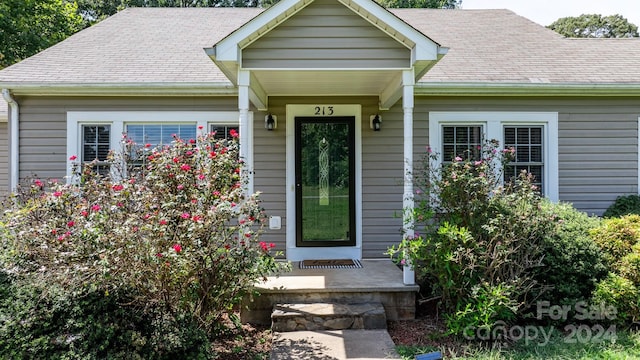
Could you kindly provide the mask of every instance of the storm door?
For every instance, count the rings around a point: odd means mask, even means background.
[[[295,117],[296,166],[296,246],[302,247],[337,246],[352,246],[356,244],[355,233],[355,142],[354,117]]]

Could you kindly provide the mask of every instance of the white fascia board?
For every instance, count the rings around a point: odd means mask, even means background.
[[[311,2],[311,0],[282,0],[261,13],[220,41],[210,49],[206,49],[208,55],[217,61],[240,61],[239,48],[239,44],[253,35],[258,35],[256,38],[261,36],[272,28],[291,16]]]
[[[390,12],[386,9],[378,4],[370,0],[337,0],[361,15],[363,9],[395,31],[399,33],[414,43],[415,61],[426,60],[437,60],[440,50],[440,45]],[[373,22],[365,16],[364,18],[368,20],[374,25],[397,40],[403,42],[397,35],[390,32],[388,28],[383,28],[378,24]]]

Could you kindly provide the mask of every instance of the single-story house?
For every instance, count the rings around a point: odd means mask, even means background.
[[[269,8],[129,8],[26,60],[0,71],[0,87],[8,104],[9,122],[0,121],[0,146],[9,145],[8,157],[0,157],[0,186],[5,192],[27,177],[63,178],[70,167],[69,157],[76,154],[81,161],[102,160],[108,149],[117,149],[122,133],[145,143],[162,144],[173,134],[193,137],[198,126],[224,133],[239,128],[242,157],[246,160],[251,190],[260,190],[271,226],[263,238],[285,250],[287,259],[381,258],[387,247],[399,241],[403,209],[412,207],[414,188],[409,173],[428,145],[445,158],[494,138],[517,151],[516,169],[527,169],[536,175],[543,194],[553,200],[570,202],[587,213],[600,214],[620,195],[639,193],[640,47],[639,39],[568,39],[508,10],[385,9],[371,0],[282,0]]]

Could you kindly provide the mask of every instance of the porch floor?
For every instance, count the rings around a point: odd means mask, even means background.
[[[402,320],[415,318],[415,294],[419,289],[419,285],[403,285],[403,272],[389,258],[381,260],[361,260],[362,268],[352,269],[299,269],[299,262],[292,262],[292,269],[277,276],[270,276],[267,281],[256,284],[255,289],[261,296],[244,298],[241,314],[242,322],[266,324],[271,323],[271,314],[276,304],[340,303],[347,304],[380,303],[384,306],[387,320]]]
[[[361,260],[362,268],[350,269],[299,269],[299,262],[292,262],[292,268],[290,272],[283,273],[278,276],[270,276],[266,282],[261,282],[256,286],[261,293],[289,291],[294,292],[302,292],[310,290],[317,292],[334,292],[338,291],[361,292],[373,291],[380,292],[415,292],[419,290],[419,285],[404,285],[402,270],[389,259]]]

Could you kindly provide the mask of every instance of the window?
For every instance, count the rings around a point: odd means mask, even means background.
[[[534,184],[541,188],[544,177],[543,142],[543,128],[539,126],[534,127],[516,126],[506,126],[504,129],[504,147],[515,149],[515,159],[504,169],[504,177],[506,181],[518,176],[523,170],[534,175]]]
[[[156,148],[171,144],[175,136],[186,141],[192,139],[196,139],[197,135],[197,124],[193,123],[189,124],[125,124],[127,137],[136,145],[131,151],[131,160],[134,165],[141,165],[140,159],[136,158],[141,154],[140,150],[144,149],[150,151]]]
[[[82,125],[82,144],[80,156],[82,164],[94,162],[94,167],[97,172],[102,175],[109,175],[109,166],[106,161],[111,148],[110,138],[111,130],[111,125]]]
[[[457,156],[466,159],[478,159],[481,155],[479,149],[485,140],[494,139],[500,141],[500,147],[515,148],[515,159],[504,169],[505,181],[518,175],[522,170],[526,170],[535,176],[535,183],[541,190],[544,195],[554,201],[558,201],[558,117],[557,113],[547,112],[431,112],[429,120],[429,142],[431,147],[440,154],[438,161],[446,163],[451,161]]]
[[[232,129],[238,130],[239,113],[230,111],[68,111],[67,116],[67,159],[77,157],[83,162],[90,162],[97,159],[96,169],[99,173],[107,175],[111,172],[105,161],[110,150],[122,151],[121,137],[124,133],[139,146],[150,144],[151,148],[161,145],[169,144],[173,139],[174,134],[185,140],[194,139],[198,133],[198,129],[210,129],[218,134],[223,134],[228,138]],[[67,173],[68,181],[76,181],[77,177],[72,172],[72,160],[68,160]],[[246,162],[250,167],[252,163],[250,158]],[[252,113],[249,113],[249,121],[252,121]]]
[[[237,125],[220,125],[212,124],[209,131],[215,133],[214,139],[225,139],[229,140],[232,138],[231,133],[232,130],[238,132],[239,128]]]
[[[478,160],[481,155],[481,150],[483,139],[481,126],[443,126],[443,145],[442,150],[443,160],[445,163],[450,162],[456,157],[473,160]]]

